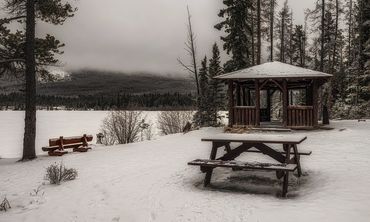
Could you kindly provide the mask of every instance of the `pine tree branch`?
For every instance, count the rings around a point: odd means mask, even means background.
[[[27,17],[25,16],[17,16],[15,17],[0,19],[0,25],[6,24],[11,22],[12,21],[21,19],[25,19]]]
[[[4,60],[0,60],[0,64],[5,64],[15,62],[25,62],[25,60],[23,59],[8,59]]]

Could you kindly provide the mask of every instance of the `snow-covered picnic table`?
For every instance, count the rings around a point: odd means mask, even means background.
[[[279,179],[284,177],[282,191],[282,196],[285,197],[287,193],[288,189],[289,172],[293,172],[297,170],[299,178],[302,174],[300,162],[300,155],[310,155],[312,152],[298,152],[298,145],[307,139],[307,137],[302,135],[272,134],[225,134],[217,134],[200,139],[206,142],[212,142],[212,147],[210,157],[209,159],[197,159],[188,163],[190,165],[200,166],[202,172],[206,174],[204,182],[204,186],[208,186],[211,180],[213,169],[217,167],[222,167],[231,168],[234,170],[243,170],[248,169],[272,171],[276,171],[276,174]],[[236,161],[234,160],[244,152],[248,152],[261,153],[270,157],[278,162],[278,164],[255,162],[248,162]],[[225,147],[226,154],[216,159],[218,148]],[[266,144],[281,144],[284,151],[280,151]],[[242,143],[237,147],[232,149],[229,143]]]

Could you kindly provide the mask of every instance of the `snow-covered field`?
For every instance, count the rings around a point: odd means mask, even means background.
[[[42,146],[47,146],[49,138],[57,138],[61,136],[76,136],[86,134],[90,134],[94,136],[94,142],[95,144],[96,135],[100,130],[101,123],[108,113],[107,111],[37,111],[37,135],[36,142],[37,154],[45,153],[41,149]],[[23,140],[24,126],[24,112],[20,111],[0,111],[0,138],[1,143],[0,150],[0,158],[10,158],[21,157]],[[159,112],[153,111],[144,111],[143,116],[153,124],[153,131],[156,131],[156,119]]]
[[[42,156],[34,161],[23,163],[16,162],[17,159],[0,159],[0,199],[6,195],[13,208],[5,213],[0,211],[0,221],[161,221],[238,221],[242,222],[289,221],[330,221],[341,222],[354,221],[358,222],[370,221],[370,122],[340,121],[331,123],[335,130],[328,131],[294,132],[300,134],[306,134],[309,138],[298,148],[313,151],[311,156],[301,158],[304,175],[301,179],[291,178],[288,199],[278,197],[281,187],[274,173],[262,172],[235,172],[225,169],[215,169],[211,188],[203,188],[202,183],[204,178],[198,167],[186,166],[188,161],[198,158],[209,158],[210,144],[199,141],[203,137],[216,133],[221,133],[221,129],[208,128],[188,133],[161,137],[155,140],[133,144],[110,147],[96,147],[87,153],[74,153],[59,157]],[[66,166],[78,169],[79,175],[77,179],[58,186],[50,185],[44,181],[45,167],[61,160]],[[60,124],[64,127],[63,120],[53,121],[46,118],[42,122],[53,128]],[[259,154],[250,154],[239,158],[258,160],[266,158]],[[13,130],[6,136],[13,138],[22,134]],[[42,191],[35,196],[33,190],[40,186]],[[73,133],[83,132],[85,128],[77,128]],[[72,122],[67,117],[64,121]]]

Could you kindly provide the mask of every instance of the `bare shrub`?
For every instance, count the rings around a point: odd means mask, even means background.
[[[101,131],[104,136],[102,140],[103,144],[106,145],[124,144],[136,142],[139,140],[139,135],[141,131],[140,124],[142,121],[142,111],[111,111],[108,115],[103,121],[101,128]]]
[[[49,184],[55,184],[59,185],[62,182],[73,180],[77,177],[78,173],[76,169],[72,168],[66,168],[61,162],[60,164],[54,163],[47,167],[46,171],[45,180],[47,180],[51,183]]]
[[[181,133],[188,122],[192,122],[193,116],[193,111],[163,111],[158,114],[158,127],[162,134],[166,135],[170,134]]]
[[[5,197],[1,203],[0,204],[0,211],[6,211],[11,208],[10,204],[6,197]]]
[[[30,196],[39,196],[40,193],[42,197],[44,194],[44,192],[42,188],[42,185],[41,185],[39,186],[35,189],[32,190],[32,192],[30,192]],[[41,192],[42,190],[42,194]]]

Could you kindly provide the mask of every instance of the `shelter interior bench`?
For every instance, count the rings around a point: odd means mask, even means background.
[[[58,138],[55,138],[49,139],[49,146],[47,147],[42,147],[42,150],[46,152],[51,156],[61,156],[69,152],[64,149],[73,149],[73,152],[86,152],[90,149],[91,149],[87,143],[93,141],[93,136],[84,134],[83,136],[65,137],[62,136]]]
[[[211,180],[213,169],[219,167],[230,168],[234,170],[252,170],[275,171],[278,178],[283,178],[282,192],[282,196],[285,197],[288,191],[289,173],[292,172],[297,171],[299,178],[302,174],[300,159],[300,155],[311,155],[312,151],[298,152],[297,144],[299,144],[308,138],[304,136],[286,135],[236,134],[220,134],[207,138],[203,138],[202,141],[212,142],[212,147],[211,154],[209,159],[197,159],[188,163],[187,165],[200,166],[201,172],[206,173],[204,182],[204,186],[208,186]],[[269,156],[279,162],[275,164],[271,163],[251,162],[236,161],[235,159],[244,152],[261,153]],[[283,151],[279,151],[265,144],[283,144]],[[224,147],[226,153],[222,156],[216,159],[217,151],[220,147]],[[238,147],[231,149],[230,143],[234,142],[241,143]]]

